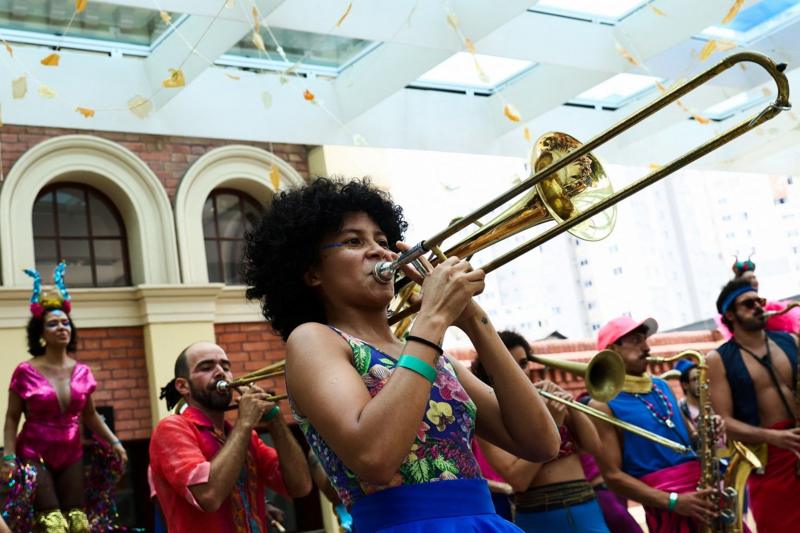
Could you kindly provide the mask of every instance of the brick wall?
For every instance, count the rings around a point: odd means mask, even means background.
[[[116,434],[121,440],[150,438],[151,424],[150,398],[144,349],[143,331],[142,327],[121,327],[117,328],[83,328],[78,331],[77,359],[90,366],[97,381],[97,388],[93,396],[96,406],[112,406],[114,410],[114,421]]]
[[[179,183],[188,168],[200,157],[212,149],[229,144],[240,144],[252,146],[269,151],[287,162],[304,177],[308,177],[308,147],[303,145],[184,137],[56,128],[32,126],[3,125],[0,140],[2,144],[2,166],[6,174],[23,153],[33,146],[52,137],[74,134],[94,135],[117,143],[129,149],[142,159],[158,177],[164,186],[170,199],[173,199]]]
[[[271,331],[267,323],[263,322],[256,323],[237,323],[215,324],[216,343],[223,348],[231,361],[233,373],[235,377],[257,370],[285,358],[285,345],[282,339]],[[283,376],[279,376],[257,382],[259,386],[267,390],[271,390],[278,394],[285,394],[286,388]],[[284,416],[287,422],[292,421],[288,406],[284,401],[282,407]]]

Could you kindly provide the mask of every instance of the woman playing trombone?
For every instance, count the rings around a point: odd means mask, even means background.
[[[423,284],[422,308],[405,342],[397,339],[388,325],[386,310],[394,294],[393,286],[376,281],[371,274],[375,263],[395,259],[406,224],[400,207],[366,181],[345,182],[321,178],[301,189],[283,193],[274,199],[258,228],[248,238],[245,256],[248,297],[260,299],[264,316],[287,342],[286,382],[297,421],[343,502],[351,509],[356,531],[377,531],[394,527],[406,531],[517,531],[494,513],[490,495],[469,445],[473,432],[516,455],[541,463],[557,455],[560,441],[557,428],[533,385],[505,348],[485,313],[472,298],[484,288],[484,272],[471,269],[467,262],[453,256],[430,270],[424,279],[410,268],[405,274]],[[442,354],[440,344],[446,329],[453,324],[469,335],[494,383],[494,391],[477,380],[464,366]]]

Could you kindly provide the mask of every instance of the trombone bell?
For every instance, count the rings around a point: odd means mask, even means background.
[[[588,363],[569,361],[565,361],[533,355],[532,360],[545,366],[559,369],[583,378],[588,392],[592,398],[600,402],[606,402],[617,396],[622,390],[625,377],[625,366],[620,356],[612,350],[603,350],[594,356]]]

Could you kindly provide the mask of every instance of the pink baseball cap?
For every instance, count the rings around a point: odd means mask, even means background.
[[[643,321],[638,322],[627,316],[621,316],[612,320],[602,327],[598,332],[597,345],[597,350],[603,350],[623,336],[643,326],[647,328],[646,336],[648,337],[655,333],[658,329],[658,325],[654,318],[648,318]]]

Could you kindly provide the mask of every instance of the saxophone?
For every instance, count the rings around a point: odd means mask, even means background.
[[[696,450],[701,464],[701,476],[697,485],[698,490],[713,488],[717,489],[710,497],[714,506],[720,510],[720,516],[711,524],[704,524],[700,530],[704,533],[720,532],[729,533],[743,533],[743,503],[745,484],[752,470],[761,467],[760,461],[748,448],[736,441],[731,442],[731,460],[723,476],[720,461],[716,454],[715,445],[719,436],[713,420],[714,413],[710,401],[706,359],[704,355],[694,350],[686,350],[670,357],[648,357],[648,363],[672,363],[680,359],[693,359],[698,368],[700,417],[698,421],[697,434],[698,445]]]

